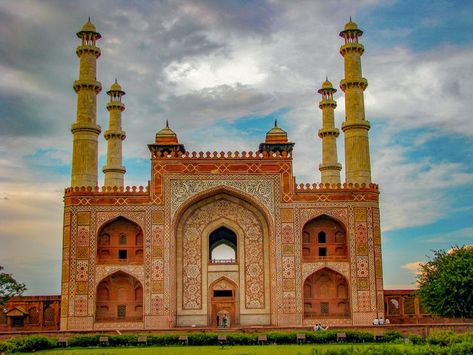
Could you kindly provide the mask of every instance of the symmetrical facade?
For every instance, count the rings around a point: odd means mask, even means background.
[[[61,313],[61,330],[119,329],[149,329],[194,326],[202,327],[237,326],[298,326],[319,323],[353,325],[371,324],[373,319],[384,315],[383,287],[378,187],[371,182],[368,136],[369,124],[364,115],[363,92],[368,82],[361,75],[360,58],[364,47],[357,41],[362,33],[351,20],[340,34],[346,42],[340,49],[345,61],[345,76],[340,85],[346,96],[346,122],[341,126],[345,139],[346,181],[341,184],[336,142],[339,132],[334,123],[333,111],[336,106],[332,84],[327,80],[319,91],[322,95],[323,124],[319,132],[322,142],[321,184],[297,184],[292,171],[292,147],[285,132],[276,123],[256,152],[188,152],[168,125],[156,134],[155,142],[148,145],[151,155],[151,176],[147,187],[123,187],[124,168],[121,157],[121,144],[126,134],[121,130],[122,88],[115,82],[109,92],[110,129],[104,134],[109,143],[104,188],[97,188],[97,146],[100,129],[95,122],[95,96],[101,89],[95,78],[96,61],[100,52],[95,43],[100,36],[89,20],[78,34],[83,43],[77,49],[82,77],[74,84],[78,97],[77,121],[73,124],[74,148],[71,186],[65,192]]]

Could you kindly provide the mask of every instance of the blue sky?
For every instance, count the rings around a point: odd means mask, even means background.
[[[98,44],[103,53],[98,62],[98,78],[104,89],[98,98],[98,121],[104,131],[107,125],[106,90],[116,77],[126,92],[123,125],[127,135],[124,145],[124,162],[127,169],[126,184],[144,186],[149,178],[149,153],[146,146],[167,120],[189,150],[203,151],[255,150],[276,118],[295,144],[294,171],[298,182],[318,182],[321,147],[317,133],[321,120],[317,90],[327,75],[336,88],[343,77],[343,60],[338,51],[342,42],[338,35],[350,15],[364,32],[361,42],[365,45],[363,72],[369,83],[365,95],[366,117],[371,123],[370,138],[373,179],[380,187],[385,285],[389,288],[413,287],[418,263],[427,260],[432,250],[473,243],[473,135],[471,89],[473,74],[473,1],[388,1],[374,0],[352,1],[139,1],[0,1],[0,178],[0,264],[29,286],[28,294],[54,294],[60,291],[62,193],[70,180],[71,141],[70,126],[75,119],[75,96],[71,83],[77,78],[78,62],[75,52],[78,41],[75,35],[89,15],[103,38]],[[337,102],[336,123],[339,128],[344,117],[344,100],[340,89],[335,96]],[[104,164],[105,144],[102,136],[100,143],[100,167]],[[338,139],[339,159],[343,165],[343,139]]]

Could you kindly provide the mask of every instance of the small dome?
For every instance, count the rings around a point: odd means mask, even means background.
[[[173,144],[178,144],[178,141],[176,133],[171,129],[169,127],[168,121],[166,121],[166,127],[160,130],[156,135],[155,140],[156,144],[166,145]]]
[[[287,143],[288,141],[287,133],[283,129],[279,128],[277,124],[277,120],[275,120],[274,126],[271,130],[267,132],[266,137],[265,143]]]
[[[96,27],[90,21],[90,17],[87,22],[82,26],[81,31],[82,32],[96,32]]]
[[[350,21],[345,24],[344,29],[345,31],[350,30],[358,30],[358,28],[357,24],[352,21],[350,17]]]
[[[333,87],[332,83],[328,80],[328,78],[323,82],[322,87],[322,89],[332,89]]]
[[[116,79],[115,80],[115,81],[111,86],[110,90],[113,91],[122,91],[122,89],[120,85],[118,83]]]

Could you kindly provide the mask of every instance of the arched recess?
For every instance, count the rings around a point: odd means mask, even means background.
[[[240,314],[238,286],[231,280],[226,277],[221,277],[210,284],[208,291],[208,304],[209,324],[213,327],[230,327],[239,324],[239,314]]]
[[[318,319],[323,318],[350,318],[350,312],[349,284],[344,276],[334,270],[327,268],[323,268],[310,275],[305,281],[303,286],[304,302],[304,319],[314,318]]]
[[[239,283],[246,286],[238,289],[240,306],[246,308],[247,312],[258,312],[261,324],[271,324],[270,310],[272,301],[270,297],[271,283],[271,274],[274,270],[270,252],[271,248],[269,218],[265,211],[254,205],[243,196],[235,196],[234,192],[228,193],[226,191],[211,195],[203,193],[200,200],[192,199],[193,203],[185,203],[186,209],[179,212],[175,217],[176,259],[176,312],[178,325],[186,325],[192,321],[191,315],[197,313],[208,316],[208,286],[207,281],[211,272],[218,272],[210,268],[209,259],[209,237],[212,232],[223,226],[229,229],[235,233],[237,242],[236,262],[239,266],[232,272],[238,272]],[[201,249],[194,247],[198,244]]]
[[[119,322],[142,321],[143,317],[143,286],[136,278],[122,271],[118,271],[101,280],[97,286],[96,299],[96,308],[95,319],[99,322]]]
[[[208,242],[209,258],[209,262],[213,264],[230,263],[234,263],[237,261],[238,247],[237,235],[232,229],[225,226],[221,226],[213,230],[209,235]]]
[[[126,218],[119,216],[103,225],[99,230],[97,236],[97,264],[130,264],[143,262],[143,232],[140,226],[134,222]]]
[[[322,215],[308,221],[304,226],[302,232],[302,253],[303,261],[308,262],[321,261],[319,260],[330,261],[344,261],[348,260],[348,246],[346,228],[340,221],[326,215]]]

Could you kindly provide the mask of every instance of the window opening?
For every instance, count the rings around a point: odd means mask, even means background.
[[[118,256],[120,260],[126,260],[127,258],[127,250],[119,250],[118,252]]]
[[[323,247],[324,248],[319,248],[319,256],[327,256],[327,248]]]
[[[233,291],[231,290],[214,290],[214,297],[233,297]]]
[[[126,316],[126,305],[118,305],[117,308],[117,318],[122,319],[124,319]]]
[[[324,243],[328,242],[326,240],[326,233],[322,231],[318,233],[318,243]]]
[[[329,303],[327,302],[321,302],[320,305],[320,310],[322,315],[328,315],[329,313]]]

